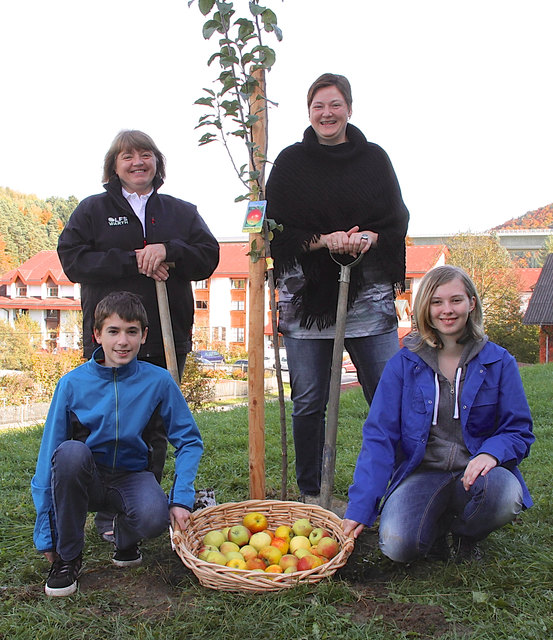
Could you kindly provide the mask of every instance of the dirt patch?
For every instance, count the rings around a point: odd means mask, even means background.
[[[353,622],[360,624],[377,619],[388,628],[400,630],[418,638],[439,638],[453,629],[446,619],[441,607],[400,601],[388,589],[389,580],[403,571],[396,564],[384,562],[377,548],[377,532],[371,529],[364,531],[347,563],[335,576],[349,583],[358,597],[353,603],[335,605],[340,615],[348,615]],[[130,617],[142,616],[155,620],[170,615],[171,609],[182,604],[187,592],[187,586],[196,582],[196,578],[182,564],[176,555],[164,545],[144,554],[144,563],[138,570],[125,571],[113,566],[103,564],[96,569],[86,570],[80,579],[80,590],[84,593],[107,589],[117,583],[113,602],[105,602],[110,611],[125,610]],[[194,606],[194,596],[189,595],[189,604]]]

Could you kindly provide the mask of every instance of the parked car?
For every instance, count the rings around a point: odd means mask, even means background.
[[[248,360],[246,359],[239,359],[233,363],[233,367],[240,368],[243,372],[247,372],[248,370]]]
[[[355,366],[348,355],[344,356],[342,364],[342,374],[349,373],[356,373],[356,368]]]
[[[224,363],[224,358],[222,354],[215,350],[199,350],[195,352],[195,356],[206,360],[212,363]]]

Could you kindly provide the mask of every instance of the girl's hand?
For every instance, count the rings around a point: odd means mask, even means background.
[[[462,481],[465,491],[468,491],[475,481],[480,475],[484,476],[493,468],[497,466],[498,460],[494,457],[485,453],[483,453],[478,455],[469,462],[463,474]]]
[[[348,519],[342,519],[342,528],[346,536],[351,536],[356,539],[363,530],[364,529],[364,525],[352,520]]]

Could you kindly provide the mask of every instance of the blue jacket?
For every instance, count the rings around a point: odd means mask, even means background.
[[[64,440],[77,439],[85,442],[91,450],[97,464],[108,468],[138,471],[149,469],[148,429],[153,415],[159,412],[165,426],[168,439],[175,448],[175,478],[169,497],[169,504],[192,508],[194,501],[194,481],[203,449],[200,433],[179,388],[167,370],[136,359],[122,367],[112,368],[99,365],[95,358],[102,354],[101,348],[94,353],[93,358],[61,378],[56,388],[46,420],[35,474],[31,483],[32,493],[37,515],[34,533],[34,543],[39,552],[55,548],[55,524],[50,483],[52,454]]]
[[[363,428],[363,441],[349,492],[349,503],[344,517],[371,526],[378,515],[380,503],[422,462],[432,421],[435,389],[433,370],[417,354],[404,347],[387,363],[374,397],[368,417]],[[512,471],[520,482],[523,490],[523,504],[526,509],[533,503],[517,466],[528,454],[530,446],[534,440],[531,415],[515,359],[503,348],[489,341],[468,365],[460,400],[460,418],[465,443],[472,456],[484,453],[494,456],[502,466]]]

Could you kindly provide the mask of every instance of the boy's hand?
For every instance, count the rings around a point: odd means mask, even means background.
[[[183,530],[186,528],[188,520],[190,516],[190,512],[186,509],[182,507],[176,506],[172,506],[170,509],[170,519],[173,530],[177,530],[178,529]]]
[[[44,555],[48,561],[48,562],[53,563],[57,558],[57,553],[54,551],[47,551],[43,553],[45,554]]]

